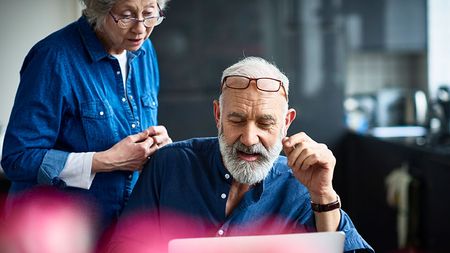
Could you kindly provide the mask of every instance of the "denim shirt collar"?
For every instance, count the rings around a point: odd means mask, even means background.
[[[90,56],[93,61],[99,61],[105,58],[113,58],[105,49],[100,40],[97,36],[93,28],[89,23],[86,17],[83,15],[77,21],[79,29],[80,34],[84,45]],[[130,59],[132,59],[146,53],[145,49],[142,47],[136,51],[132,52],[128,52]]]

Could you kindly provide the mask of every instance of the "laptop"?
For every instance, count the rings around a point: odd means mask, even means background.
[[[168,253],[304,253],[343,253],[345,234],[342,232],[316,232],[314,233],[288,234],[278,235],[239,236],[225,237],[196,238],[174,239],[169,242],[168,249]]]

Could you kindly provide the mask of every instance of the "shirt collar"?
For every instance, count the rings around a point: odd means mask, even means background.
[[[86,17],[83,15],[77,21],[79,29],[80,34],[85,47],[87,50],[90,56],[93,61],[99,61],[104,58],[109,58],[113,57],[105,50],[100,40],[97,36],[93,28],[89,23]],[[146,53],[145,49],[141,47],[141,48],[133,52],[129,52],[132,59]]]

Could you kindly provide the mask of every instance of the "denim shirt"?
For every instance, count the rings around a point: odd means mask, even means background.
[[[136,240],[137,236],[131,235],[136,229],[127,230],[127,219],[135,214],[143,213],[150,213],[153,220],[149,224],[157,224],[156,231],[161,231],[163,238],[169,236],[166,240],[183,237],[226,236],[304,232],[316,231],[314,214],[311,209],[310,198],[307,188],[297,180],[288,166],[286,157],[280,156],[275,162],[267,177],[244,194],[243,198],[230,215],[226,216],[225,211],[227,199],[233,178],[223,164],[217,138],[198,138],[168,145],[159,150],[152,158],[143,170],[117,228],[116,232],[110,244],[120,244],[129,240]],[[374,252],[368,243],[360,236],[349,217],[345,212],[341,210],[341,219],[338,229],[346,234],[344,252],[361,251]]]
[[[102,213],[102,223],[105,227],[118,215],[127,200],[138,177],[138,173],[119,171],[107,173],[97,173],[89,190],[85,190],[66,187],[65,183],[58,177],[64,166],[70,152],[91,152],[107,150],[126,136],[137,133],[149,127],[157,124],[157,96],[159,89],[159,75],[156,55],[150,40],[146,40],[139,50],[128,53],[128,75],[125,90],[118,60],[106,52],[86,18],[83,15],[80,19],[55,32],[36,44],[27,55],[20,72],[20,81],[5,137],[1,164],[8,178],[12,181],[10,195],[37,185],[51,185],[71,191],[79,192],[91,199]],[[11,209],[10,200],[6,205]]]

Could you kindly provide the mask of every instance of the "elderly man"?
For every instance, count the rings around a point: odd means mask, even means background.
[[[299,133],[286,138],[287,130],[296,116],[296,111],[288,108],[289,81],[285,75],[275,66],[260,58],[248,57],[231,66],[224,71],[222,78],[222,92],[219,101],[214,101],[214,115],[219,134],[218,138],[199,138],[171,144],[159,150],[151,159],[140,178],[130,200],[110,246],[116,250],[125,245],[129,251],[130,242],[147,241],[155,237],[155,231],[160,232],[165,240],[180,237],[246,235],[254,234],[267,234],[316,231],[342,231],[346,234],[345,251],[359,250],[374,252],[358,233],[346,213],[340,209],[340,199],[333,188],[332,181],[335,158],[326,145],[316,142],[304,133]],[[134,222],[127,221],[133,214],[146,212],[151,221],[143,225],[142,220]],[[279,155],[282,149],[287,157]],[[145,232],[138,229],[147,226]]]

